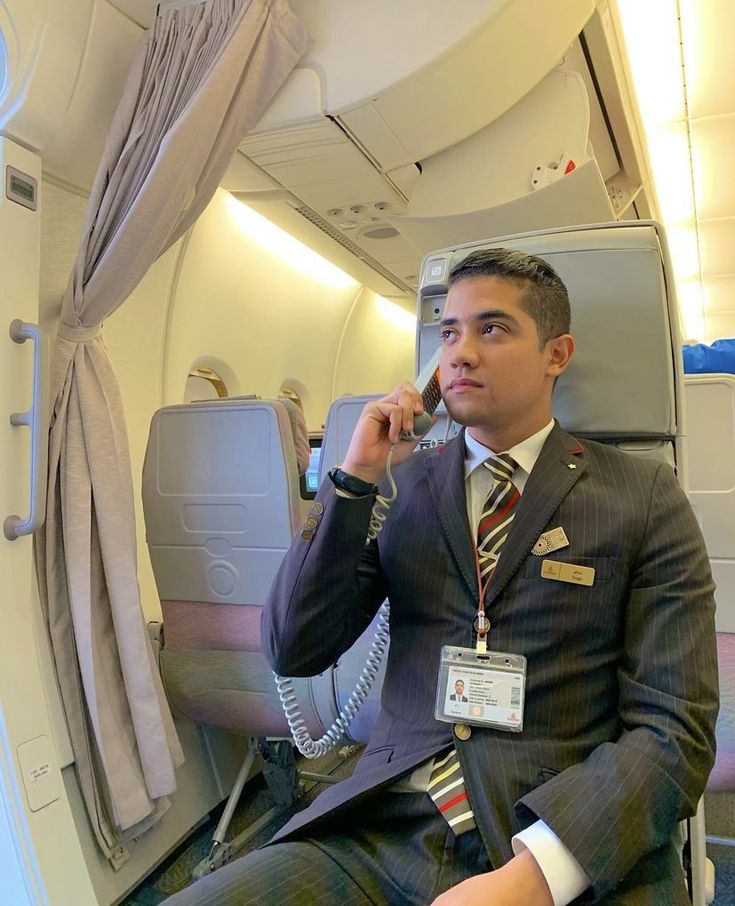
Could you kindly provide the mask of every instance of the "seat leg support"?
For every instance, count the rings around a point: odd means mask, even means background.
[[[230,845],[225,843],[226,833],[246,782],[251,772],[258,749],[254,741],[251,742],[239,771],[221,817],[213,834],[212,843],[209,854],[194,867],[192,874],[196,880],[212,872],[228,861],[230,853]]]

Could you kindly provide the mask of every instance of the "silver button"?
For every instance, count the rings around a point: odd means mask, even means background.
[[[469,739],[471,735],[471,729],[467,724],[459,723],[454,726],[454,732],[458,739],[465,741]]]
[[[310,512],[316,515],[320,515],[323,513],[324,509],[323,505],[319,502],[314,502],[311,507]]]

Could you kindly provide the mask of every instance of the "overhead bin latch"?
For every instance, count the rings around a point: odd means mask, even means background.
[[[537,190],[546,186],[568,174],[574,171],[577,167],[576,163],[567,153],[561,155],[558,161],[553,161],[546,165],[537,165],[533,171],[531,181],[531,186],[533,190]]]

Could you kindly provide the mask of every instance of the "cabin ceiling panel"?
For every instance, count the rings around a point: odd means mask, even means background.
[[[710,275],[735,274],[735,215],[721,220],[701,221],[699,225],[699,230],[701,253],[701,266],[704,273]]]
[[[229,192],[254,192],[281,191],[280,184],[248,159],[241,152],[236,151],[219,186]]]
[[[708,312],[706,318],[706,336],[697,339],[710,343],[719,338],[731,337],[735,337],[735,311],[727,312]]]
[[[682,34],[682,45],[687,84],[688,115],[693,118],[729,113],[735,110],[735,80],[732,76],[733,70],[733,48],[735,44],[735,17],[731,0],[679,0]]]
[[[362,234],[363,230],[368,230],[375,225],[370,225],[357,231],[353,239],[358,244],[373,257],[389,267],[392,272],[394,263],[407,260],[411,261],[413,265],[412,273],[416,272],[420,263],[420,252],[406,239],[400,235],[384,239],[371,239]],[[383,223],[378,229],[386,228],[393,229],[389,224]]]
[[[405,208],[405,200],[374,170],[371,174],[352,179],[337,179],[300,187],[299,195],[310,205],[336,224],[354,225],[366,217],[382,217],[381,210],[401,210]],[[341,208],[342,213],[334,217],[328,212]],[[357,211],[350,211],[350,206],[362,209]]]
[[[715,312],[735,312],[735,274],[719,276],[707,276],[703,283],[706,310],[710,313]]]
[[[25,0],[5,1],[0,3],[3,58],[0,67],[0,126],[3,134],[36,151],[41,151],[55,131],[62,127],[67,109],[78,77],[80,63],[86,43],[93,0],[77,0],[73,5],[30,3]]]
[[[43,151],[43,166],[45,171],[88,192],[102,156],[109,125],[123,91],[127,76],[142,30],[137,24],[105,0],[95,0],[91,15],[88,39],[75,88],[62,127],[53,134]]]
[[[314,123],[273,133],[247,136],[238,149],[255,163],[285,186],[295,187],[334,180],[373,175],[376,171],[362,153],[336,125],[327,119],[321,119]]]
[[[699,219],[732,216],[735,211],[735,182],[732,178],[732,165],[735,152],[735,113],[731,112],[727,115],[690,122],[693,174],[697,215]]]
[[[420,266],[421,262],[421,256],[417,255],[405,261],[391,263],[391,270],[407,285],[417,290]],[[412,295],[403,298],[402,306],[414,314],[416,310],[416,298]],[[396,301],[396,297],[390,297],[392,301]]]
[[[333,263],[360,282],[381,295],[392,294],[406,289],[368,265],[352,251],[346,248],[308,216],[308,208],[305,214],[292,205],[265,195],[259,196],[246,194],[241,198],[244,203]],[[342,233],[345,239],[352,241],[347,233]]]

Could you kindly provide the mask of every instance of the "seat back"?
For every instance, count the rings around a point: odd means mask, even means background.
[[[673,352],[679,348],[678,314],[668,287],[673,285],[665,240],[659,227],[652,221],[595,225],[492,239],[432,253],[422,263],[419,293],[417,371],[427,363],[439,344],[439,326],[447,294],[447,276],[451,269],[478,248],[505,247],[541,256],[553,266],[569,290],[572,315],[572,331],[578,346],[568,370],[558,380],[553,399],[554,416],[573,434],[609,442],[631,441],[655,444],[647,450],[652,456],[657,442],[678,447],[672,455],[659,446],[661,455],[679,457],[682,372],[679,357]]]
[[[694,374],[686,376],[684,381],[687,418],[688,452],[687,469],[691,500],[700,521],[717,587],[715,594],[717,606],[716,618],[721,695],[721,704],[717,727],[717,757],[708,785],[712,791],[735,790],[735,535],[732,530],[735,525],[735,377],[730,374]]]
[[[162,674],[170,702],[190,719],[250,735],[287,736],[288,731],[271,673],[260,647],[260,612],[273,579],[301,519],[298,473],[291,425],[284,406],[278,401],[233,398],[165,407],[153,416],[143,470],[143,501],[147,540],[164,619],[164,643],[161,653]],[[321,734],[334,717],[331,694],[322,699],[309,679],[295,681],[309,731]]]

